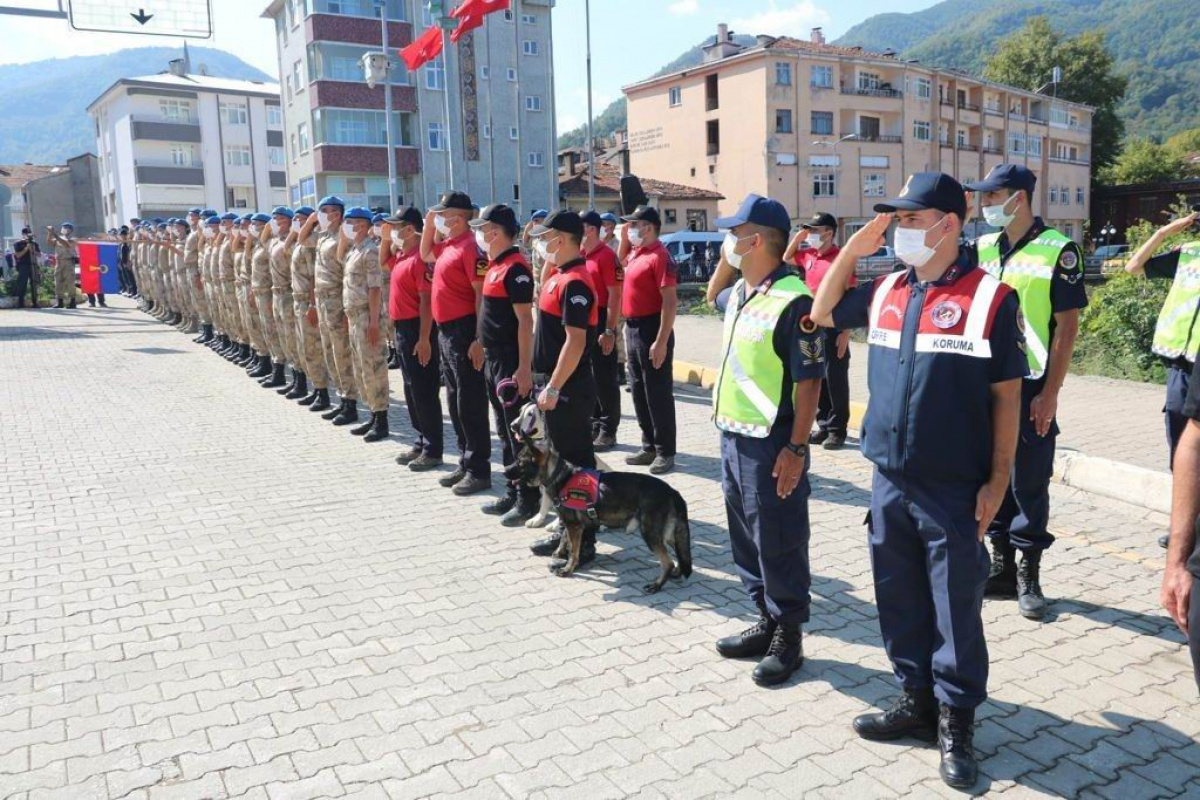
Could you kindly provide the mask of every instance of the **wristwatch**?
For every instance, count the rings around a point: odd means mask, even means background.
[[[785,444],[785,448],[797,456],[803,457],[808,452],[808,443],[795,444],[789,441]]]
[[[603,331],[603,335],[608,336],[616,336],[616,331],[612,328],[607,328]]]
[[[560,390],[551,385],[547,385],[545,388],[545,392],[548,398],[553,399],[557,399],[560,395]]]

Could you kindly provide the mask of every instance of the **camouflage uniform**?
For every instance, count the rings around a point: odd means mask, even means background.
[[[284,361],[296,369],[301,369],[296,350],[296,327],[291,286],[291,263],[292,247],[286,246],[284,238],[278,238],[271,242],[269,254],[273,321]]]
[[[369,344],[367,329],[370,324],[369,297],[371,290],[381,290],[383,273],[379,265],[378,246],[368,237],[364,242],[352,248],[346,259],[342,298],[349,329],[349,340],[355,369],[364,399],[372,413],[387,411],[389,394],[385,344],[381,327],[375,345]]]
[[[262,339],[273,363],[280,364],[285,362],[272,310],[272,282],[270,256],[270,243],[264,244],[256,238],[251,260],[250,275],[250,284],[255,300]]]
[[[226,332],[233,340],[242,344],[248,343],[241,316],[232,239],[227,235],[218,248],[215,256],[217,273],[221,296],[221,304],[225,318]]]
[[[343,274],[344,266],[337,256],[338,232],[335,230],[322,235],[318,243],[315,282],[320,329],[326,364],[342,398],[346,400],[358,400],[358,390],[350,348],[349,336],[343,302]]]
[[[204,290],[205,283],[201,274],[200,255],[201,240],[203,236],[200,228],[190,231],[185,240],[183,256],[185,282],[191,302],[191,309],[200,324],[205,325],[212,323]]]
[[[291,280],[297,343],[297,353],[303,370],[315,389],[327,389],[329,384],[329,371],[326,365],[319,323],[314,325],[309,322],[308,313],[314,306],[316,247],[297,242],[292,251]]]
[[[75,301],[75,275],[74,271],[77,258],[77,243],[73,236],[63,237],[56,233],[53,238],[56,262],[55,273],[55,297],[65,305]]]
[[[239,286],[238,291],[239,305],[244,328],[250,344],[259,357],[269,355],[261,330],[254,296],[251,290],[251,264],[256,243],[252,243],[250,250],[246,251],[246,241],[243,239],[238,241],[238,246],[234,256],[234,262]]]
[[[164,303],[173,311],[180,311],[173,290],[173,283],[171,279],[172,271],[171,262],[174,255],[169,246],[170,234],[164,233],[163,238],[158,247],[158,278]]]

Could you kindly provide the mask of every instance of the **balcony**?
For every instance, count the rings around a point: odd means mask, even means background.
[[[985,107],[984,110],[986,114],[991,115],[1000,116],[1004,116],[1004,112],[999,108]]]
[[[966,143],[957,143],[957,149],[962,151],[973,152],[978,152],[979,147],[975,145]]]
[[[174,120],[161,117],[149,117],[131,116],[131,138],[135,140],[197,143],[201,142],[201,130],[198,121],[186,120]]]
[[[981,150],[986,154],[1001,155],[1005,154],[1003,148],[995,146],[990,146],[986,145]]]
[[[980,106],[966,102],[959,102],[955,104],[959,109],[968,111],[972,111],[977,113],[981,110]]]
[[[1048,125],[1049,119],[1038,116],[1032,115],[1027,118],[1030,122],[1043,125]]]
[[[887,135],[872,133],[867,133],[850,131],[841,133],[843,137],[852,135],[856,137],[855,141],[863,143],[899,144],[903,142],[903,137],[899,135]]]
[[[1050,156],[1048,160],[1053,163],[1066,164],[1082,166],[1090,166],[1091,162],[1086,159],[1072,158],[1057,156]]]
[[[199,164],[191,165],[179,165],[167,160],[152,160],[140,159],[135,162],[136,181],[140,184],[155,185],[201,186],[205,184],[203,168]]]
[[[867,97],[892,98],[903,98],[903,92],[891,88],[877,87],[879,88],[857,87],[849,87],[841,86],[840,91],[841,95]]]

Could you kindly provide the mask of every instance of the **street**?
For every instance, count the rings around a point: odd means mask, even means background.
[[[879,638],[863,521],[871,471],[856,449],[814,453],[811,505],[814,594],[803,667],[790,684],[768,691],[750,681],[751,663],[722,661],[712,642],[747,625],[752,609],[731,569],[717,447],[706,394],[679,388],[679,469],[668,479],[688,500],[697,573],[651,597],[640,592],[657,563],[639,539],[602,532],[597,562],[570,580],[555,577],[527,549],[536,532],[506,529],[476,511],[490,496],[462,499],[392,462],[413,437],[392,371],[392,442],[368,445],[254,382],[207,349],[113,296],[110,310],[0,312],[0,427],[4,469],[0,504],[0,798],[127,798],[488,797],[828,797],[957,796],[937,778],[937,749],[860,741],[849,728],[852,716],[887,702],[897,691]],[[984,606],[991,657],[990,700],[982,709],[975,741],[987,794],[1141,798],[1200,795],[1200,717],[1184,639],[1157,604],[1162,555],[1154,540],[1166,521],[1159,515],[1054,484],[1052,527],[1060,539],[1044,560],[1042,583],[1055,605],[1044,623],[1021,619],[1011,601]],[[637,435],[625,394],[625,415],[617,464]]]

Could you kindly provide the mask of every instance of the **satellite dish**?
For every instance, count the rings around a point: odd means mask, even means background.
[[[8,205],[12,198],[12,190],[6,185],[0,183],[0,205]]]

